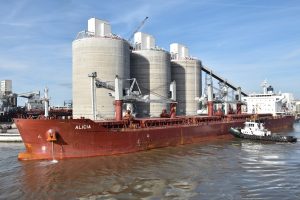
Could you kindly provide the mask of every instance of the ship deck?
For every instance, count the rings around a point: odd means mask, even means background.
[[[96,123],[108,129],[127,131],[125,130],[131,131],[135,129],[148,128],[158,128],[174,126],[193,126],[193,125],[197,126],[202,124],[213,123],[227,122],[238,121],[243,121],[252,116],[249,114],[232,114],[234,115],[218,116],[178,116],[174,118],[134,118],[129,120],[125,119],[118,121],[113,120],[97,121],[93,121]],[[267,118],[272,117],[271,115],[260,115],[259,118]]]

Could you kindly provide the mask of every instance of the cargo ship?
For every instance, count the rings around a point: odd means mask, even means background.
[[[163,147],[181,145],[195,143],[207,140],[214,139],[219,136],[230,136],[228,130],[232,127],[242,126],[246,119],[252,116],[248,114],[242,114],[238,115],[216,116],[202,116],[148,119],[139,119],[115,121],[103,121],[99,122],[88,119],[69,119],[65,120],[55,119],[14,119],[19,130],[26,148],[26,152],[20,153],[18,158],[22,160],[43,159],[59,159],[80,157],[99,156],[110,155],[140,151]],[[293,127],[294,117],[292,116],[273,117],[272,115],[260,115],[260,119],[264,121],[266,128],[273,130],[279,130],[285,128],[289,128]]]
[[[243,125],[245,121],[253,116],[253,114],[242,114],[240,109],[241,103],[237,105],[237,113],[224,115],[221,111],[214,112],[214,101],[208,101],[208,116],[176,116],[176,103],[171,103],[170,113],[163,111],[160,118],[134,118],[129,111],[123,116],[122,109],[123,99],[128,99],[130,96],[123,97],[120,93],[121,89],[118,76],[116,77],[115,88],[115,106],[116,118],[113,120],[107,120],[103,121],[87,119],[51,119],[47,118],[37,119],[15,119],[15,123],[21,135],[26,148],[26,152],[20,153],[18,159],[23,160],[46,159],[60,159],[81,157],[102,156],[134,152],[171,146],[190,144],[208,140],[215,139],[220,136],[230,137],[229,129],[232,127],[238,127]],[[282,115],[262,114],[256,113],[255,116],[265,124],[265,127],[272,131],[276,131],[293,127],[295,118],[291,115]],[[209,92],[208,100],[212,100],[212,92]],[[269,98],[277,97],[272,94]],[[279,102],[273,102],[275,105]]]
[[[201,61],[189,56],[187,47],[176,43],[170,44],[170,53],[156,46],[154,36],[135,31],[134,36],[134,42],[127,41],[112,33],[109,23],[105,21],[92,18],[88,22],[88,31],[80,32],[72,43],[73,63],[72,78],[73,108],[72,119],[54,119],[49,116],[48,107],[45,103],[45,116],[37,119],[26,119],[18,118],[14,120],[23,140],[26,150],[17,157],[21,160],[50,159],[59,159],[98,156],[104,156],[134,152],[170,146],[190,144],[213,139],[220,136],[232,137],[229,132],[230,127],[242,126],[244,122],[254,114],[258,115],[264,122],[267,129],[274,130],[293,127],[294,117],[275,111],[272,115],[270,109],[263,113],[259,108],[263,105],[253,107],[254,112],[242,113],[242,103],[241,95],[248,96],[244,92],[202,65]],[[202,95],[202,70],[225,85],[220,96],[213,92],[213,81],[207,81],[206,93]],[[228,98],[228,87],[236,91],[235,111],[230,111],[230,102]],[[200,104],[204,105],[205,112],[200,111]]]
[[[246,97],[245,102],[252,104],[259,103],[261,107],[271,107],[276,110],[269,110],[275,114],[266,114],[264,110],[254,110],[255,114],[247,113],[242,113],[241,109],[242,103],[237,101],[236,110],[235,114],[225,114],[219,109],[217,112],[215,108],[216,101],[213,99],[212,86],[208,86],[207,116],[176,116],[176,111],[177,103],[171,102],[169,114],[164,108],[159,118],[137,118],[133,116],[129,110],[124,116],[123,111],[123,104],[127,101],[139,100],[139,94],[128,92],[126,96],[122,96],[122,83],[117,75],[114,86],[109,85],[95,79],[96,75],[94,73],[92,85],[101,85],[101,87],[110,88],[115,91],[115,98],[114,103],[115,109],[115,119],[109,120],[93,120],[82,117],[79,119],[51,119],[48,115],[48,110],[45,108],[45,116],[37,119],[24,119],[18,118],[14,120],[26,148],[26,152],[20,153],[18,159],[23,160],[46,159],[60,159],[81,157],[102,156],[134,152],[171,146],[190,144],[208,140],[215,139],[220,136],[231,137],[229,130],[232,127],[239,127],[243,125],[245,121],[254,116],[264,123],[265,127],[272,131],[276,131],[284,129],[292,128],[295,119],[294,116],[281,113],[282,101],[272,101],[272,99],[280,99],[278,95],[271,93],[257,95]],[[140,98],[145,100],[145,97]],[[265,103],[269,105],[261,104]]]

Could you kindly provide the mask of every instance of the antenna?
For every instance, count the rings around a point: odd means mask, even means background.
[[[267,82],[267,80],[264,80],[261,84],[261,85],[263,88],[263,94],[267,94],[267,88],[269,85]]]

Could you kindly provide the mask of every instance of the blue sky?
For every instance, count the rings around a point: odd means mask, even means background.
[[[127,39],[143,19],[148,15],[148,19],[141,31],[154,35],[157,45],[169,51],[169,44],[175,42],[185,44],[189,49],[191,55],[200,59],[204,65],[209,67],[236,85],[240,85],[247,92],[261,92],[260,84],[265,79],[274,86],[276,91],[293,92],[295,97],[300,98],[300,1],[296,0],[202,0],[195,1],[171,0],[146,0],[109,1],[95,0],[0,0],[0,80],[7,79],[13,79],[13,91],[18,93],[38,90],[42,91],[45,86],[49,87],[52,105],[62,105],[64,100],[70,100],[72,96],[71,86],[72,60],[71,45],[78,32],[87,29],[87,20],[92,17],[107,20],[112,24],[112,32]]]

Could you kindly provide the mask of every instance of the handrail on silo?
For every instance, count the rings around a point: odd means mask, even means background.
[[[127,40],[125,40],[118,35],[111,33],[111,35],[107,36],[96,36],[94,32],[86,31],[88,30],[84,30],[79,32],[78,33],[75,39],[76,40],[77,40],[85,38],[93,38],[91,37],[100,38],[107,38],[118,39],[126,41]]]
[[[75,39],[76,40],[85,38],[90,37],[95,37],[95,34],[92,32],[91,32],[84,30],[85,31],[80,31],[77,35]]]

